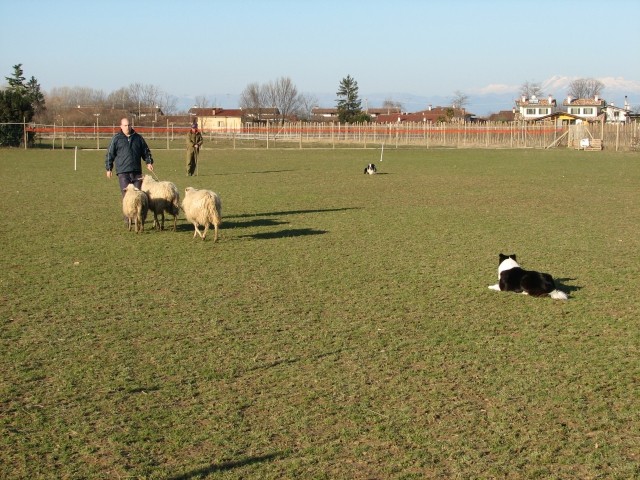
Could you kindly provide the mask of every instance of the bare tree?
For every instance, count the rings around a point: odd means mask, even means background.
[[[318,106],[319,102],[318,98],[310,94],[299,94],[299,103],[297,111],[295,113],[303,120],[309,120],[312,116],[312,112],[313,108]]]
[[[201,108],[208,108],[210,105],[209,99],[205,96],[204,95],[200,95],[195,97],[195,103],[196,107]]]
[[[455,109],[462,109],[467,105],[469,100],[469,96],[465,94],[462,91],[458,90],[454,92],[454,95],[451,100],[452,107]]]
[[[298,109],[300,100],[297,88],[289,77],[280,77],[280,78],[267,84],[265,88],[266,98],[269,105],[278,109],[280,116],[280,122],[284,123],[285,119]]]
[[[520,88],[520,95],[530,99],[534,97],[540,98],[544,96],[544,93],[542,89],[541,84],[537,82],[533,82],[525,81]]]
[[[240,96],[239,103],[240,108],[251,114],[258,120],[260,120],[262,112],[266,106],[266,99],[265,88],[254,82],[246,86]]]
[[[171,115],[176,113],[177,109],[177,99],[175,96],[167,94],[168,93],[163,93],[160,101],[160,105],[165,115]]]
[[[394,101],[391,99],[385,99],[382,105],[382,109],[387,109],[387,113],[390,113],[391,110],[398,110],[402,111],[403,109],[403,105],[402,103],[398,101]]]
[[[126,109],[133,105],[134,101],[131,97],[129,89],[123,87],[109,94],[107,98],[108,103],[111,105],[111,108]]]
[[[570,82],[568,89],[568,95],[575,99],[583,99],[592,98],[600,94],[604,88],[604,84],[600,81],[592,78],[580,78]]]

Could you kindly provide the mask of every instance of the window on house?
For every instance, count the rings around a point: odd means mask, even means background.
[[[541,115],[545,115],[550,113],[548,108],[541,108],[540,107],[539,112]]]
[[[536,109],[534,108],[527,108],[526,111],[526,115],[535,115],[536,113]]]
[[[578,115],[580,114],[580,108],[569,108],[569,109],[568,113]]]
[[[593,115],[594,111],[594,109],[590,107],[586,107],[588,108],[584,108],[583,111],[584,115]]]

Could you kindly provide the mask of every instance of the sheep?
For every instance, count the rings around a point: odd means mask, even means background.
[[[214,236],[214,242],[216,242],[218,237],[218,229],[222,221],[222,212],[221,199],[215,192],[208,190],[201,190],[190,187],[185,188],[185,194],[182,206],[186,219],[195,226],[194,239],[197,233],[204,240],[211,223],[214,227],[215,231]],[[198,225],[204,225],[204,233],[199,232]]]
[[[176,219],[179,213],[180,205],[179,191],[174,183],[167,181],[157,181],[152,176],[147,174],[143,178],[141,189],[148,195],[149,203],[149,209],[153,211],[154,217],[153,229],[157,227],[161,230],[164,230],[165,212],[173,215],[173,231],[176,231]],[[158,221],[158,215],[161,215],[161,225]]]
[[[123,188],[124,194],[122,201],[122,210],[124,215],[128,221],[128,230],[131,231],[132,222],[134,223],[136,233],[139,233],[144,230],[144,222],[145,222],[148,210],[148,199],[146,193],[136,188],[133,184],[129,184],[124,190]]]

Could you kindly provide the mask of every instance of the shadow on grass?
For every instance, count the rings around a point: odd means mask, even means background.
[[[286,229],[273,232],[269,232],[253,234],[249,235],[242,235],[237,238],[250,238],[262,240],[268,239],[272,239],[292,237],[296,237],[322,234],[329,233],[325,230],[317,230],[309,228],[304,228],[300,229]]]
[[[582,286],[578,286],[568,285],[564,282],[573,281],[577,280],[574,278],[555,278],[556,287],[560,290],[564,291],[566,293],[572,293],[579,290],[583,288]]]
[[[256,174],[262,174],[277,173],[295,171],[292,169],[284,169],[282,170],[276,170],[254,171],[243,172],[221,173],[214,173],[210,175],[212,176],[226,176],[233,175]]]
[[[234,221],[224,220],[223,227],[226,228],[238,228],[261,227],[265,227],[276,226],[286,224],[289,222],[284,222],[268,219],[253,219],[255,220],[239,221]]]
[[[219,464],[213,464],[207,467],[189,472],[181,475],[171,477],[167,480],[187,480],[195,478],[201,478],[207,475],[218,472],[222,472],[249,465],[261,462],[270,461],[284,456],[284,453],[280,452],[279,453],[275,453],[251,457],[235,461],[224,462]]]
[[[242,218],[253,217],[270,216],[293,215],[311,213],[317,213],[334,212],[345,211],[359,209],[362,207],[343,207],[345,208],[322,209],[301,210],[281,211],[260,213],[244,214],[224,217],[227,218]]]

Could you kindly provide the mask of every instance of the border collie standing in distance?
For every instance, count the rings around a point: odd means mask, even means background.
[[[371,163],[370,163],[365,167],[364,172],[364,174],[367,174],[372,175],[377,173],[377,170],[375,164]]]
[[[554,279],[550,274],[522,269],[516,261],[516,255],[505,255],[500,252],[499,257],[498,277],[499,283],[488,287],[490,289],[498,291],[509,291],[534,296],[543,296],[547,295],[554,299],[567,301],[568,297],[566,293],[556,288]]]

